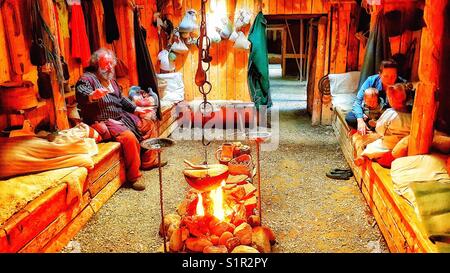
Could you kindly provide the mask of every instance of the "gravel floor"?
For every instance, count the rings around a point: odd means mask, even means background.
[[[305,86],[295,81],[283,81],[275,78],[271,81],[275,105],[282,107],[280,114],[280,144],[276,151],[262,153],[262,194],[263,224],[272,228],[277,236],[277,242],[273,248],[274,252],[289,253],[316,252],[388,252],[386,244],[354,180],[333,180],[326,177],[325,173],[332,168],[348,168],[345,160],[330,126],[311,127],[310,118],[306,112],[305,95],[297,92]],[[122,188],[111,198],[66,247],[62,252],[156,252],[162,244],[162,238],[157,235],[160,219],[158,172],[154,170],[145,172],[144,178],[147,188],[144,192],[137,192],[129,188]],[[162,156],[170,162],[163,170],[165,213],[174,213],[188,188],[182,173],[184,158],[196,162],[201,162],[203,157],[203,149],[200,141],[178,141],[175,147],[165,150]],[[213,142],[209,150],[212,162],[212,153],[219,146],[220,142]]]

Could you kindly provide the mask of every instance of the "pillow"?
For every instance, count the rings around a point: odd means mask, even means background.
[[[182,73],[178,72],[173,73],[157,74],[158,85],[165,86],[159,91],[163,93],[161,100],[162,101],[179,102],[184,100],[184,85]]]
[[[94,165],[92,155],[98,153],[98,148],[93,138],[86,138],[82,139],[77,137],[71,136],[57,135],[53,141],[37,137],[30,137],[0,138],[0,179],[10,178],[9,177],[56,169],[76,166],[91,169]]]
[[[398,142],[395,146],[392,151],[392,156],[395,158],[399,158],[407,156],[408,150],[408,148],[409,136],[406,136]]]
[[[435,131],[434,138],[433,136],[432,148],[437,151],[446,154],[450,154],[450,136],[438,131]]]
[[[421,155],[398,158],[392,162],[391,171],[391,175],[394,186],[394,191],[403,196],[411,203],[414,203],[414,197],[409,185],[414,182],[421,182],[436,181],[446,183],[450,183],[450,177],[447,171],[445,157],[435,154],[429,155]]]
[[[354,72],[350,72],[338,74],[329,74],[328,76],[330,83],[330,91],[332,96],[334,96],[338,94],[343,94],[356,93],[358,90],[359,80],[360,76],[360,72],[358,71],[352,71]]]
[[[332,96],[332,102],[333,106],[338,106],[344,111],[351,111],[356,97],[356,93],[352,93],[348,94],[339,94]]]

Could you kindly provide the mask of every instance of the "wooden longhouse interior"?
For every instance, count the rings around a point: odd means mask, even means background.
[[[450,85],[446,79],[450,76],[450,4],[448,0],[17,0],[0,0],[0,253],[146,252],[209,253],[299,253],[310,252],[385,253],[450,252]]]

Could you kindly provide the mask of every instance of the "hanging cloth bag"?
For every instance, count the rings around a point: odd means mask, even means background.
[[[181,22],[179,26],[179,32],[192,32],[199,27],[197,27],[196,16],[196,11],[192,9],[191,9],[187,11]]]
[[[174,36],[174,42],[171,47],[171,51],[176,52],[174,53],[184,54],[188,52],[189,50],[188,48],[182,39],[180,39],[178,31]]]
[[[243,32],[239,31],[238,34],[238,36],[235,42],[234,47],[234,48],[248,50],[250,49],[250,42],[247,38]]]

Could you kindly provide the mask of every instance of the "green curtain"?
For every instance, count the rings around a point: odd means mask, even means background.
[[[268,61],[268,55],[266,33],[266,28],[267,22],[262,12],[259,12],[251,28],[248,38],[252,45],[249,58],[248,71],[248,83],[250,91],[250,94],[257,109],[262,105],[266,105],[267,107],[271,107],[272,103],[270,95],[270,90]]]
[[[366,48],[363,65],[361,71],[361,72],[358,90],[360,88],[366,79],[370,76],[378,73],[380,64],[383,60],[391,57],[391,54],[389,38],[386,29],[385,21],[383,12],[382,11],[378,13],[373,31],[370,32],[369,38],[367,43]]]

